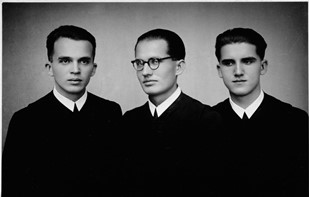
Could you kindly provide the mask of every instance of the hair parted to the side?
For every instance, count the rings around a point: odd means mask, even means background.
[[[146,40],[157,40],[161,39],[166,41],[168,46],[168,49],[167,54],[169,55],[175,60],[185,59],[186,52],[185,51],[185,46],[182,40],[179,35],[172,31],[164,29],[153,29],[143,34],[138,38],[134,49],[136,53],[136,48],[139,42]]]
[[[54,51],[54,43],[60,38],[69,38],[75,40],[83,40],[88,41],[92,44],[93,48],[92,54],[94,60],[96,48],[96,40],[94,36],[86,30],[80,27],[75,26],[71,25],[63,25],[53,30],[47,37],[46,44],[48,60],[51,62],[52,62],[52,58]]]
[[[218,35],[216,39],[215,50],[215,54],[219,62],[221,58],[221,48],[224,46],[228,44],[237,43],[248,43],[256,46],[256,52],[263,61],[265,55],[265,51],[267,46],[267,44],[262,36],[258,33],[252,29],[248,28],[239,28],[241,27],[237,28],[230,29]]]

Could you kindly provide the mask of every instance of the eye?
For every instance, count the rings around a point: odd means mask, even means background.
[[[230,60],[224,60],[220,63],[224,66],[229,67],[234,65],[234,61]]]
[[[136,61],[135,59],[135,64],[139,66],[143,66],[144,62],[143,60],[137,59]]]
[[[59,63],[64,64],[65,65],[70,63],[72,61],[70,59],[64,58],[63,59],[59,59]]]
[[[150,64],[154,65],[158,65],[159,63],[159,59],[155,58],[150,58],[149,61]]]
[[[247,65],[249,65],[255,62],[255,59],[253,58],[245,58],[247,59],[243,59],[242,62]]]
[[[84,65],[88,65],[90,62],[90,60],[81,60],[80,63]]]

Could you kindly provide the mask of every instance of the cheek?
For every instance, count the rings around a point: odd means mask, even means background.
[[[91,77],[91,76],[93,72],[93,68],[87,68],[83,70],[82,73],[84,73],[84,76]]]
[[[69,65],[65,66],[61,65],[57,65],[53,67],[53,73],[57,75],[62,76],[67,75],[65,74],[70,73],[70,67]]]
[[[93,72],[93,69],[89,69],[87,72],[87,75],[91,77]]]
[[[64,72],[62,70],[56,69],[54,67],[53,72],[53,74],[55,78],[57,78],[62,77],[62,76]]]
[[[176,68],[174,67],[170,67],[169,69],[163,70],[158,70],[156,74],[158,76],[162,79],[168,81],[174,80],[176,77]]]
[[[230,79],[234,77],[233,72],[229,70],[223,70],[225,71],[221,71],[221,77],[222,77],[224,81],[228,81]]]
[[[260,76],[260,69],[253,69],[255,70],[251,70],[251,72],[248,72],[249,78],[253,81],[258,81]]]
[[[141,72],[137,72],[136,75],[139,81],[141,81],[142,80],[142,76]]]

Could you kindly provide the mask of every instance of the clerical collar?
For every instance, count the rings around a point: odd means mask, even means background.
[[[71,100],[65,97],[58,92],[54,86],[53,93],[55,97],[56,97],[59,102],[60,102],[66,107],[73,112],[74,108],[74,104],[76,104],[77,107],[79,111],[80,111],[85,103],[87,98],[87,94],[88,94],[86,90],[82,97],[75,102],[74,102]]]
[[[229,99],[231,106],[235,113],[242,119],[242,118],[245,112],[250,120],[251,117],[260,105],[262,103],[264,96],[264,92],[261,90],[260,94],[256,100],[245,109],[242,108],[232,101],[231,96]]]
[[[154,112],[156,109],[158,117],[175,101],[180,95],[181,94],[181,90],[180,87],[178,87],[173,94],[158,106],[156,107],[149,99],[148,101],[150,110],[152,115],[154,115]]]

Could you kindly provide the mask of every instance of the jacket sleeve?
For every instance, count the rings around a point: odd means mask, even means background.
[[[31,183],[27,177],[30,169],[29,162],[32,158],[27,158],[27,152],[30,151],[30,144],[28,134],[29,130],[29,126],[27,123],[27,117],[23,110],[15,113],[12,118],[10,122],[5,143],[3,151],[2,160],[2,197],[11,196],[20,196],[26,194],[26,190],[31,190]]]

